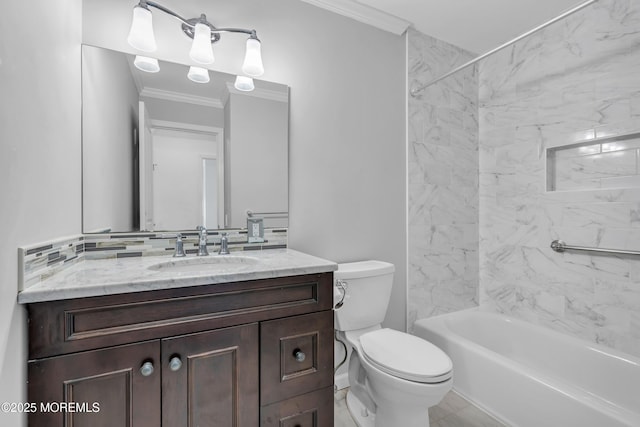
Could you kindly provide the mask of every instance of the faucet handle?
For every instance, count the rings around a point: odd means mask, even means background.
[[[227,233],[225,232],[221,232],[220,235],[221,235],[220,242],[220,248],[218,253],[221,255],[225,255],[229,254],[228,245],[228,240]]]
[[[176,237],[176,241],[175,250],[173,256],[174,257],[185,257],[184,247],[183,245],[182,234],[177,232]]]
[[[199,233],[198,250],[198,256],[208,256],[209,254],[207,248],[207,242],[208,238],[207,231],[206,227],[202,226],[198,226]]]

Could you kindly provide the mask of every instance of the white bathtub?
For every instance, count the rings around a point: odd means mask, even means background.
[[[448,354],[453,362],[454,377],[453,389],[509,426],[520,427],[640,427],[640,359],[617,351],[509,317],[471,309],[416,321],[414,333],[438,346]]]

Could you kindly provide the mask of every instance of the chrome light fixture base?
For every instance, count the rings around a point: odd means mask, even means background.
[[[202,14],[200,18],[193,18],[186,20],[186,23],[182,23],[181,27],[183,31],[189,38],[194,39],[195,34],[194,33],[195,29],[195,25],[199,23],[206,25],[211,29],[211,44],[218,42],[220,39],[220,34],[218,29],[206,20],[206,16]]]

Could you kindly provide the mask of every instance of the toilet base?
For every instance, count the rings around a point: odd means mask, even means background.
[[[357,427],[376,427],[375,421],[376,419],[376,414],[369,411],[361,401],[349,390],[346,396],[346,402],[348,410]],[[416,420],[411,420],[418,423],[422,427],[429,427],[430,425],[428,415],[426,418],[420,417]]]
[[[349,390],[346,396],[346,401],[347,407],[351,416],[358,427],[375,427],[375,413],[370,412],[360,400]]]

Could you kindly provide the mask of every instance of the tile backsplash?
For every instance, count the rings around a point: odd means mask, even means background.
[[[172,255],[175,247],[176,233],[161,232],[153,233],[141,232],[138,233],[90,234],[70,236],[18,248],[19,254],[19,290],[24,289],[86,259],[93,260],[98,259]],[[288,244],[288,230],[283,227],[264,230],[264,243],[248,243],[246,230],[231,230],[227,232],[229,251],[244,251],[286,248]],[[186,256],[197,254],[198,244],[198,231],[182,231]],[[219,247],[220,231],[209,231],[208,238],[209,253],[215,254]]]
[[[80,235],[76,235],[18,248],[19,274],[19,290],[24,289],[49,277],[83,260],[84,256],[84,236]]]

